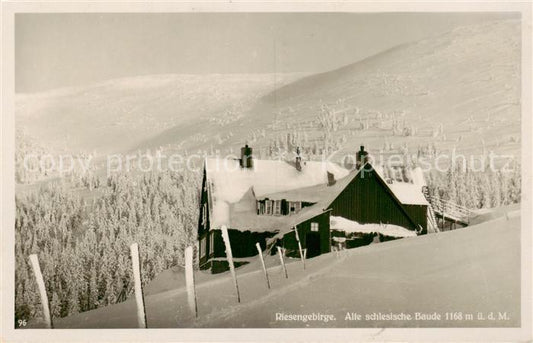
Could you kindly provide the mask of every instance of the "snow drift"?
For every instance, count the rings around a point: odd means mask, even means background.
[[[331,216],[330,221],[330,229],[333,230],[340,231],[348,233],[366,233],[364,234],[378,233],[386,236],[403,238],[404,237],[415,237],[417,236],[416,232],[408,230],[400,226],[389,224],[361,224],[355,221],[352,221],[342,217],[338,216]]]

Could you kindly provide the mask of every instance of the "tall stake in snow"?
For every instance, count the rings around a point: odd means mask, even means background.
[[[146,314],[145,311],[143,292],[140,273],[140,262],[138,244],[134,242],[130,247],[131,255],[134,278],[135,300],[136,298],[137,314],[138,324],[139,328],[147,328]]]
[[[29,257],[38,287],[41,299],[43,310],[43,314],[45,322],[46,328],[53,329],[52,321],[49,308],[49,304],[45,286],[37,255],[32,253]]]
[[[266,280],[268,290],[269,288],[270,290],[270,284],[267,270],[265,264],[263,256],[261,247],[259,243],[256,243],[256,247],[258,251],[262,266]]]
[[[303,266],[304,270],[305,268],[305,257],[304,257],[301,244],[296,226],[294,228],[295,235],[298,245],[300,256]]]
[[[233,260],[232,252],[227,227],[223,225],[221,228],[222,234],[226,249],[226,255],[228,262],[231,274],[233,279],[237,294],[237,299],[239,303],[240,301],[240,296],[236,275]]]
[[[284,271],[285,277],[288,278],[288,275],[286,267],[284,262],[283,255],[283,249],[281,247],[277,246],[277,249],[278,251],[281,264]]]
[[[191,311],[196,317],[198,316],[197,309],[197,302],[195,290],[194,276],[193,263],[193,248],[194,247],[190,246],[185,249],[185,270],[186,286],[188,297],[188,303]]]

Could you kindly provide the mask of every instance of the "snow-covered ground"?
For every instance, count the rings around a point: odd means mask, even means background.
[[[53,152],[72,153],[85,152],[101,154],[123,152],[137,147],[172,128],[194,124],[217,127],[242,118],[244,112],[260,97],[272,90],[305,75],[297,73],[287,74],[276,74],[208,74],[204,75],[172,74],[152,75],[115,79],[86,86],[57,89],[41,93],[17,94],[15,103],[17,128],[21,128],[42,146]],[[192,135],[206,133],[199,130],[173,137],[173,142],[178,142]]]
[[[148,326],[152,328],[199,327],[438,327],[507,327],[520,325],[520,217],[516,211],[477,225],[453,231],[391,241],[343,251],[338,256],[335,252],[307,260],[305,271],[298,260],[292,260],[287,264],[289,279],[284,278],[276,256],[268,256],[267,262],[272,288],[268,290],[258,260],[237,270],[237,274],[242,302],[238,304],[230,273],[214,275],[197,272],[197,292],[199,317],[195,320],[189,312],[182,271],[178,268],[164,272],[145,289]],[[137,326],[134,297],[123,303],[55,320],[56,328],[129,328]],[[411,314],[414,318],[416,312],[427,314],[440,313],[441,320],[365,320],[365,315],[397,313]],[[330,314],[335,316],[335,321],[276,321],[276,313],[295,314]],[[445,320],[445,312],[461,312],[463,316],[473,314],[473,320]],[[364,319],[358,321],[344,320],[348,312],[362,314]],[[507,319],[488,320],[489,313],[505,313]],[[486,320],[478,320],[478,313],[482,314]]]

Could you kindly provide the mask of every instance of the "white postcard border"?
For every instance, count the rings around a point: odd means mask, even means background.
[[[1,204],[2,222],[2,282],[0,291],[2,302],[1,341],[69,341],[140,341],[155,342],[184,341],[252,341],[256,342],[275,341],[386,341],[390,340],[429,341],[523,341],[532,339],[532,275],[531,271],[532,257],[532,216],[533,212],[531,195],[532,183],[532,145],[531,58],[531,3],[525,2],[412,2],[316,2],[309,3],[272,1],[268,2],[238,2],[228,1],[187,3],[183,2],[92,2],[2,2],[2,9],[2,150],[2,200]],[[371,329],[252,329],[112,329],[98,330],[94,329],[56,330],[37,329],[15,330],[13,326],[14,306],[14,154],[14,14],[20,13],[88,12],[260,12],[429,12],[516,11],[522,13],[522,195],[522,275],[522,328],[481,328],[451,329],[447,328]]]

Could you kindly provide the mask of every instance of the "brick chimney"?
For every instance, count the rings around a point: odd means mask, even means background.
[[[246,169],[250,168],[249,169],[253,168],[253,158],[252,153],[253,155],[253,149],[246,144],[245,146],[241,148],[241,153],[240,164],[241,168]]]

